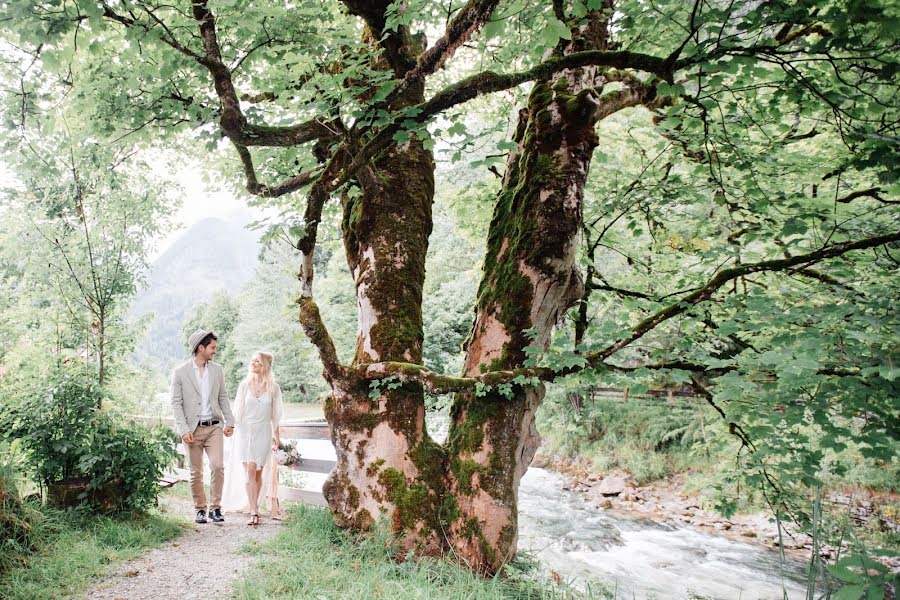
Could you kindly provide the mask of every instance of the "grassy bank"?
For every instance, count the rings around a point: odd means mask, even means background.
[[[492,579],[481,578],[448,559],[431,559],[394,561],[386,534],[360,538],[337,529],[328,510],[300,505],[293,508],[284,528],[272,541],[247,548],[257,559],[250,575],[235,587],[235,597],[245,599],[290,598],[327,598],[331,600],[348,598],[386,599],[399,600],[432,598],[446,600],[545,599],[606,598],[611,597],[607,589],[597,586],[584,595],[541,578],[534,563],[517,562],[508,566],[502,575]]]
[[[538,424],[543,438],[545,452],[583,461],[593,470],[601,473],[615,469],[627,470],[640,484],[691,471],[700,472],[714,469],[724,455],[737,449],[737,440],[724,435],[721,420],[711,407],[697,399],[676,399],[670,402],[661,399],[635,398],[624,401],[619,398],[599,397],[583,401],[576,412],[565,396],[551,394],[538,413]]]
[[[702,487],[705,475],[720,472],[724,465],[733,463],[741,446],[738,438],[730,434],[724,421],[712,407],[700,398],[666,400],[662,398],[633,397],[626,401],[619,397],[586,397],[575,410],[564,393],[554,389],[538,412],[538,426],[544,440],[544,452],[579,460],[600,474],[617,468],[627,471],[641,484],[681,474],[690,474],[695,492]],[[825,469],[820,475],[826,488],[856,488],[885,493],[900,493],[900,464],[895,460],[889,463],[866,458],[858,445],[849,440],[839,454],[823,446]]]
[[[32,507],[37,515],[30,530],[37,552],[16,558],[19,564],[0,577],[0,597],[9,600],[28,600],[68,598],[83,591],[114,562],[131,558],[178,536],[182,529],[182,520],[156,513],[143,516],[128,515],[118,518],[103,517],[76,510],[60,511],[42,507]]]

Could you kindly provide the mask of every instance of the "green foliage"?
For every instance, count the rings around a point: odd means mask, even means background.
[[[321,365],[316,350],[301,331],[297,318],[298,310],[296,299],[299,293],[296,271],[299,257],[295,249],[278,239],[271,242],[263,248],[254,275],[238,295],[239,312],[230,341],[236,354],[236,370],[241,378],[245,375],[253,352],[264,349],[274,355],[273,368],[287,402],[310,402],[318,399],[327,387],[321,376]],[[334,275],[329,271],[320,270],[317,279],[322,285],[321,290],[339,302],[332,304],[321,296],[317,298],[323,305],[323,318],[328,319],[337,316],[346,327],[334,327],[333,320],[329,322],[337,343],[351,345],[352,336],[355,332],[355,325],[344,311],[347,302],[353,304],[352,281],[345,271],[337,269]],[[315,254],[327,265],[343,262],[340,254],[318,248]]]
[[[839,560],[827,567],[829,574],[843,585],[831,597],[837,600],[854,600],[874,598],[879,599],[883,597],[886,585],[890,585],[895,588],[900,582],[900,576],[891,572],[889,568],[879,561],[863,553],[854,553]]]
[[[0,575],[23,563],[27,555],[34,551],[37,545],[35,533],[41,525],[39,522],[42,518],[41,513],[22,501],[16,485],[15,472],[10,465],[0,462]],[[0,441],[0,449],[6,457],[13,451],[9,444]]]
[[[41,485],[87,480],[87,489],[79,496],[79,501],[95,505],[104,510],[143,510],[155,504],[158,488],[157,483],[164,467],[174,461],[176,436],[169,429],[161,427],[149,429],[100,410],[99,405],[104,392],[90,376],[70,371],[60,371],[45,383],[37,384],[22,390],[22,398],[4,406],[0,416],[3,438],[18,441],[27,460],[23,464]]]
[[[456,374],[462,372],[463,343],[471,328],[471,309],[475,296],[479,274],[477,267],[484,250],[471,240],[461,215],[451,210],[448,204],[459,200],[456,186],[443,185],[437,187],[436,194],[438,204],[435,209],[435,222],[426,259],[426,277],[422,310],[424,326],[423,364],[434,372]]]
[[[369,387],[368,398],[373,401],[377,401],[383,393],[383,390],[393,390],[402,386],[402,382],[398,376],[390,376],[380,379],[374,379],[369,382]]]
[[[80,353],[96,368],[101,383],[108,381],[131,350],[136,332],[125,322],[126,309],[145,273],[148,247],[171,214],[173,201],[166,186],[154,186],[143,174],[149,165],[116,149],[91,140],[84,130],[70,127],[64,135],[37,131],[29,141],[27,154],[18,146],[12,152],[3,152],[4,162],[15,171],[15,178],[0,192],[1,210],[8,227],[0,240],[0,260],[11,277],[4,284],[13,286],[26,296],[4,307],[4,318],[9,318],[11,348],[0,348],[0,360],[23,338],[40,333],[41,343],[60,360],[65,355]],[[19,253],[22,247],[30,248],[28,253]]]
[[[627,401],[617,397],[600,396],[591,398],[589,389],[578,386],[555,387],[548,395],[538,414],[538,423],[549,449],[573,458],[585,457],[600,473],[618,468],[630,473],[642,484],[693,468],[710,468],[726,449],[733,451],[734,445],[724,444],[719,433],[709,423],[715,423],[715,413],[699,399],[668,401],[662,398],[631,398]]]
[[[544,579],[538,572],[538,563],[524,556],[506,566],[500,575],[489,579],[481,578],[449,557],[416,559],[412,555],[398,556],[389,532],[381,527],[371,534],[357,536],[337,528],[327,510],[301,505],[292,508],[286,525],[272,541],[248,547],[258,566],[236,585],[236,594],[242,598],[303,597],[346,597],[387,598],[401,600],[426,597],[458,600],[545,599],[612,598],[611,591],[603,585],[592,583],[591,592],[582,593],[563,584],[556,585]]]

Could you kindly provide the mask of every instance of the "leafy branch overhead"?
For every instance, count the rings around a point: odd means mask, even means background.
[[[326,111],[296,124],[266,124],[259,110],[249,116],[240,102],[239,85],[260,85],[246,70],[260,48],[278,49],[272,56],[285,57],[308,42],[297,25],[278,34],[263,26],[243,55],[228,47],[223,50],[213,3],[193,1],[190,13],[152,2],[84,4],[88,7],[71,15],[76,36],[82,27],[103,28],[106,22],[126,28],[126,40],[158,39],[208,72],[219,104],[216,116],[220,131],[233,143],[242,161],[248,192],[265,197],[278,197],[310,186],[305,214],[306,232],[300,248],[309,254],[314,247],[323,204],[330,194],[348,182],[360,168],[388,147],[398,131],[409,127],[422,134],[421,126],[435,117],[477,97],[541,80],[561,70],[589,66],[643,72],[659,79],[663,95],[681,96],[708,112],[708,101],[692,93],[713,87],[723,76],[774,65],[782,69],[786,80],[828,103],[848,143],[858,136],[889,136],[897,122],[891,119],[868,122],[859,113],[859,102],[821,84],[819,64],[854,73],[852,78],[839,77],[845,94],[863,94],[867,105],[889,109],[890,71],[884,56],[892,49],[889,39],[872,45],[871,34],[839,39],[832,30],[842,25],[817,18],[812,4],[785,11],[767,6],[743,15],[737,5],[723,10],[699,1],[693,5],[682,35],[673,38],[669,47],[657,43],[656,53],[621,50],[588,50],[542,60],[521,71],[474,73],[435,91],[426,102],[387,111],[388,119],[372,120],[412,86],[422,86],[458,52],[491,19],[501,2],[472,1],[457,9],[440,39],[416,56],[405,56],[399,40],[410,35],[407,25],[391,23],[385,16],[389,3],[345,3],[347,11],[361,17],[377,38],[395,76],[385,97],[374,96],[348,123],[340,100],[325,101]],[[319,163],[273,184],[260,183],[250,147],[294,148],[315,142],[313,153]],[[317,66],[321,73],[332,71],[346,81],[366,73],[358,64],[339,61]],[[563,22],[550,16],[548,30],[558,29],[562,35],[584,10],[600,3],[575,4]],[[228,27],[234,18],[226,3],[221,5]],[[863,89],[870,84],[883,88],[874,94]],[[289,112],[277,111],[279,122],[290,118]],[[249,88],[243,96],[267,92]],[[53,49],[42,49],[41,56],[53,56]],[[677,10],[668,17],[677,21],[681,16]],[[190,17],[200,35],[190,31]],[[394,20],[401,24],[400,11],[394,12]]]
[[[518,385],[534,385],[541,381],[552,381],[559,377],[576,373],[587,368],[634,371],[635,367],[626,367],[609,364],[606,360],[663,322],[692,309],[695,305],[711,300],[716,291],[735,279],[756,273],[788,271],[795,268],[813,264],[857,250],[862,250],[900,241],[900,231],[888,235],[830,246],[817,251],[789,258],[750,263],[722,270],[704,285],[695,291],[673,302],[638,324],[631,332],[603,349],[591,352],[582,356],[574,355],[570,364],[565,359],[558,365],[546,367],[526,366],[514,371],[489,371],[476,377],[453,377],[436,374],[420,366],[401,363],[374,363],[361,368],[361,376],[370,380],[386,379],[421,382],[433,394],[463,391],[485,385],[494,386],[512,383]],[[645,369],[678,369],[692,371],[706,371],[708,367],[683,361],[674,361],[666,363],[640,365]],[[859,373],[848,370],[847,375]]]

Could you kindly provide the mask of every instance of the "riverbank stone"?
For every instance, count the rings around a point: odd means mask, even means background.
[[[605,496],[617,496],[625,491],[626,485],[626,480],[622,477],[614,475],[611,475],[606,477],[595,487],[596,493]]]

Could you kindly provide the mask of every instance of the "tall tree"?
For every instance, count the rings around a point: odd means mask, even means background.
[[[860,186],[836,186],[838,203],[851,205],[861,198],[893,203],[896,135],[897,18],[884,3],[834,0],[709,2],[561,1],[537,5],[520,0],[434,3],[371,1],[277,3],[227,0],[189,2],[61,0],[3,4],[4,36],[15,43],[21,84],[5,99],[21,122],[42,108],[41,94],[53,95],[53,83],[36,77],[34,64],[56,74],[99,132],[126,132],[134,143],[188,127],[209,137],[210,123],[235,147],[248,193],[294,211],[293,194],[305,189],[303,220],[293,229],[301,258],[299,320],[319,353],[332,394],[326,409],[339,461],[324,490],[338,523],[364,529],[386,514],[403,546],[427,555],[453,548],[477,570],[493,572],[515,552],[517,485],[538,443],[532,414],[543,397],[543,381],[584,369],[635,368],[617,361],[640,340],[670,322],[702,320],[702,309],[733,283],[804,270],[858,251],[889,247],[900,239],[895,216],[873,220],[870,227],[835,226],[830,234],[795,237],[788,251],[746,233],[733,236],[741,252],[733,252],[714,268],[696,270],[699,282],[657,299],[642,318],[615,329],[610,340],[573,357],[538,364],[555,325],[582,293],[582,278],[576,270],[577,242],[583,219],[583,191],[598,138],[595,125],[628,107],[641,105],[655,112],[659,134],[704,168],[710,199],[730,211],[733,222],[763,223],[779,205],[757,202],[756,163],[742,153],[767,131],[740,135],[755,115],[766,111],[795,137],[825,131],[841,156],[837,173],[819,176]],[[434,136],[453,120],[445,135],[468,135],[457,108],[479,96],[531,85],[512,139],[502,141],[507,162],[488,235],[488,248],[462,377],[434,373],[423,368],[422,297],[434,191]],[[356,289],[359,333],[351,362],[342,363],[313,298],[314,253],[326,205],[341,200],[341,234]],[[440,447],[425,429],[423,389],[457,392],[449,442]],[[418,32],[443,31],[431,45]],[[499,72],[475,68],[494,60]],[[739,422],[730,427],[752,444]],[[674,368],[684,360],[649,366]]]
[[[81,344],[82,357],[93,365],[100,385],[107,381],[110,363],[119,339],[131,334],[123,321],[127,305],[145,271],[148,246],[171,212],[172,202],[163,191],[156,191],[135,171],[125,174],[127,168],[146,168],[132,153],[87,142],[78,142],[68,133],[64,135],[38,136],[29,140],[23,152],[7,156],[19,179],[17,186],[5,190],[4,199],[7,209],[17,214],[11,219],[18,222],[17,232],[30,247],[31,253],[24,268],[33,277],[45,277],[50,302],[58,308],[59,316],[54,320]],[[59,336],[58,347],[69,346]]]

